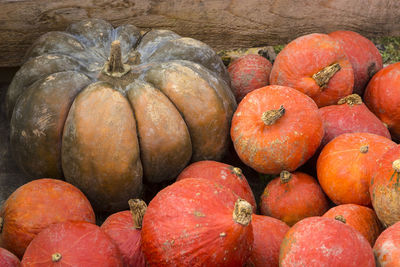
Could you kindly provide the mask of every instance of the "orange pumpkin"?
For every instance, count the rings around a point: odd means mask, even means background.
[[[354,204],[344,204],[342,205],[336,206],[327,211],[323,216],[336,219],[341,221],[351,226],[362,234],[369,242],[372,247],[380,234],[382,230],[382,226],[378,219],[376,213],[370,208]]]
[[[261,208],[261,214],[273,217],[281,220],[290,226],[307,217],[323,215],[329,208],[329,204],[326,197],[323,192],[316,179],[304,173],[298,172],[290,173],[286,171],[282,171],[279,178],[276,178],[267,185],[261,197],[260,210]]]
[[[364,100],[369,109],[381,120],[386,124],[394,140],[400,140],[400,66],[400,62],[385,67],[373,76],[366,89],[364,96]]]
[[[232,119],[231,136],[235,149],[238,155],[243,162],[257,171],[266,174],[277,174],[284,170],[293,171],[306,162],[314,153],[320,144],[323,136],[323,129],[322,120],[317,107],[314,101],[306,95],[292,88],[283,86],[271,85],[253,91],[246,96],[240,103]]]
[[[270,84],[282,85],[292,87],[310,96],[316,102],[319,107],[330,105],[335,103],[341,98],[352,93],[354,80],[353,71],[350,61],[347,58],[339,43],[332,38],[325,34],[314,33],[300,37],[292,41],[278,54],[271,71],[270,80]]]
[[[368,206],[371,202],[369,191],[369,185],[378,160],[385,152],[396,145],[392,140],[381,136],[369,133],[347,133],[338,136],[325,146],[318,158],[317,165],[317,174],[320,185],[331,200],[337,204],[346,204],[350,203]]]
[[[381,266],[394,267],[399,266],[400,258],[400,222],[398,222],[384,230],[378,238],[375,243],[373,247],[373,251],[375,256],[377,266]]]

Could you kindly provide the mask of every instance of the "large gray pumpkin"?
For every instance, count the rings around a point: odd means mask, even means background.
[[[6,96],[6,108],[11,121],[11,145],[15,160],[23,170],[34,178],[64,178],[81,189],[98,210],[114,211],[126,208],[128,199],[139,196],[142,188],[142,178],[151,183],[157,183],[174,178],[191,161],[210,159],[219,160],[227,149],[230,122],[236,103],[229,86],[229,77],[221,60],[209,46],[197,40],[182,37],[173,32],[165,30],[152,30],[142,35],[134,25],[123,25],[115,29],[104,20],[92,19],[73,24],[64,32],[49,32],[38,39],[27,53],[26,61],[14,77]]]

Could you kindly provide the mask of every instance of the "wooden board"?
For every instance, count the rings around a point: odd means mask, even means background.
[[[130,23],[145,29],[152,28],[161,28],[170,29],[184,36],[192,37],[204,41],[217,50],[241,47],[250,47],[281,44],[285,43],[301,35],[314,32],[328,32],[341,29],[354,30],[368,37],[372,37],[388,35],[396,36],[400,35],[400,1],[394,0],[302,0],[298,1],[282,0],[197,0],[190,1],[180,0],[67,0],[60,1],[45,0],[0,0],[0,67],[19,66],[26,50],[34,40],[47,31],[56,30],[62,30],[72,22],[88,18],[101,18],[109,20],[114,26]]]

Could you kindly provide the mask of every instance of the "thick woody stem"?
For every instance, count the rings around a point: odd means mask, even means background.
[[[285,109],[282,104],[279,109],[275,110],[270,110],[263,113],[261,119],[264,123],[266,125],[272,125],[285,114]]]
[[[57,262],[61,260],[62,256],[61,253],[56,253],[52,254],[52,260],[53,262]]]
[[[347,104],[351,106],[356,105],[362,104],[362,98],[357,94],[351,94],[339,100],[337,103],[339,105],[343,104]]]
[[[312,77],[315,81],[319,87],[323,88],[327,87],[328,84],[330,79],[341,69],[340,65],[337,63],[335,63],[326,67],[320,71],[314,74]]]
[[[117,40],[112,42],[111,47],[109,59],[105,64],[103,71],[106,74],[113,77],[121,77],[130,71],[130,66],[122,62],[122,55],[121,50],[120,41]]]
[[[366,153],[368,152],[369,148],[369,146],[367,145],[362,146],[360,148],[360,152],[365,154]]]
[[[140,229],[142,228],[142,224],[143,218],[147,208],[147,205],[143,200],[139,199],[130,199],[128,202],[132,216],[134,222],[134,226],[136,229]]]
[[[400,159],[395,160],[392,164],[392,167],[396,173],[397,172],[400,173]]]
[[[244,200],[239,198],[236,202],[234,207],[233,216],[233,220],[237,223],[242,224],[240,225],[246,226],[251,222],[252,214],[252,206],[248,202]]]
[[[290,181],[292,177],[292,174],[290,172],[286,171],[282,171],[280,174],[280,179],[281,183],[286,183]]]
[[[334,219],[339,221],[343,223],[346,223],[346,220],[343,215],[336,215]]]

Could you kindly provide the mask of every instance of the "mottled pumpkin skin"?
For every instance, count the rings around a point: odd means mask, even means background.
[[[200,161],[191,164],[184,169],[179,175],[176,180],[177,181],[187,178],[199,178],[208,179],[215,182],[220,184],[230,189],[240,197],[244,199],[250,203],[253,207],[253,211],[257,211],[257,206],[255,200],[252,190],[249,185],[246,178],[243,174],[240,169],[224,163],[213,161]]]
[[[274,267],[279,265],[279,252],[280,246],[285,234],[290,228],[287,224],[277,219],[271,217],[253,214],[252,221],[254,240],[253,247],[250,258],[245,267]]]
[[[339,136],[334,139],[324,147],[318,158],[317,165],[317,175],[319,183],[324,191],[335,204],[357,204],[367,206],[371,206],[371,200],[369,192],[369,186],[377,166],[377,162],[385,152],[396,146],[396,143],[385,137],[369,133],[347,133]]]
[[[23,266],[30,266],[34,267],[45,266],[68,266],[119,267],[123,267],[122,259],[119,250],[107,235],[101,230],[99,226],[90,223],[82,222],[60,222],[52,225],[40,232],[30,244],[27,249],[21,262]],[[52,261],[52,256],[56,253],[61,253],[61,259],[56,262]]]
[[[217,266],[242,267],[249,258],[253,242],[253,235],[251,223],[245,226],[234,221],[233,216],[235,201],[239,198],[231,190],[209,180],[200,178],[188,178],[177,182],[159,192],[149,204],[143,219],[142,236],[142,249],[149,266],[191,266],[195,267],[202,266]]]
[[[321,147],[324,146],[336,137],[343,133],[364,132],[376,134],[391,139],[391,136],[389,131],[378,117],[368,109],[364,103],[356,104],[343,103],[343,104],[332,105],[320,108],[319,111],[323,121],[325,133],[321,143]]]
[[[262,88],[257,89],[248,94],[239,104],[232,119],[231,136],[235,149],[240,159],[247,165],[254,169],[258,172],[268,174],[279,174],[282,170],[293,171],[306,162],[314,153],[320,144],[323,136],[323,128],[322,121],[316,105],[313,100],[306,95],[292,88],[274,85],[270,85]],[[282,117],[277,120],[273,125],[267,125],[262,121],[262,116],[266,111],[279,109],[281,105],[284,107],[285,111]]]
[[[109,212],[126,209],[128,199],[141,194],[143,179],[151,184],[173,179],[191,161],[210,159],[219,160],[223,155],[228,145],[230,120],[237,103],[229,86],[229,75],[221,60],[210,47],[199,41],[189,38],[184,38],[170,31],[162,30],[153,30],[143,35],[133,25],[123,25],[115,29],[104,20],[92,19],[73,24],[64,32],[50,32],[39,38],[28,51],[25,62],[12,81],[6,96],[6,107],[11,123],[10,137],[13,156],[20,167],[33,178],[44,177],[64,178],[81,189],[88,197],[97,210]],[[123,66],[127,73],[108,70],[111,45],[114,41],[119,41]]]
[[[384,68],[374,75],[368,84],[364,96],[364,100],[369,109],[382,121],[386,124],[391,134],[393,139],[399,141],[400,139],[400,67],[400,63],[394,63]]]
[[[141,247],[141,230],[136,228],[135,222],[133,220],[131,211],[121,211],[111,215],[105,220],[101,226],[101,229],[112,239],[114,243],[118,248],[121,253],[122,259],[125,267],[134,266],[141,267],[145,267],[146,265],[143,253]]]
[[[228,71],[231,79],[232,87],[234,91],[235,96],[238,103],[242,100],[245,95],[254,90],[265,86],[269,84],[269,78],[272,67],[271,62],[265,58],[259,55],[255,54],[249,54],[241,57],[232,62],[228,67]]]
[[[307,217],[323,215],[329,208],[329,204],[327,199],[316,179],[307,174],[300,172],[293,172],[288,182],[282,182],[280,177],[278,177],[269,182],[261,196],[260,206],[261,214],[273,217],[283,221],[290,226]]]
[[[323,217],[334,218],[341,215],[344,219],[346,224],[351,226],[363,235],[368,241],[373,248],[376,240],[380,234],[383,228],[375,212],[370,208],[363,206],[355,204],[344,204],[333,207],[324,214]]]
[[[280,248],[279,266],[286,267],[297,266],[318,267],[322,266],[337,267],[358,267],[362,266],[369,267],[375,267],[374,255],[371,247],[365,237],[353,228],[339,221],[330,218],[318,217],[310,217],[299,222],[290,229],[285,235]]]
[[[66,221],[85,221],[91,223],[95,223],[95,215],[91,205],[82,192],[72,185],[60,180],[52,179],[39,179],[28,183],[20,187],[14,192],[10,196],[3,205],[1,211],[0,215],[3,220],[3,224],[0,236],[0,242],[1,246],[7,249],[19,257],[23,255],[25,250],[33,238],[43,229],[54,223]]]
[[[400,222],[398,222],[384,230],[378,238],[375,243],[373,247],[373,251],[375,256],[377,266],[382,267],[394,267],[399,266],[400,258]]]
[[[353,93],[363,95],[366,86],[375,73],[382,69],[383,65],[382,61],[382,57],[375,45],[371,41],[359,34],[355,32],[351,31],[336,31],[328,34],[331,37],[335,39],[339,43],[346,54],[352,66],[354,74],[354,84]]]
[[[325,34],[314,33],[302,36],[290,42],[278,55],[272,67],[270,78],[270,84],[281,85],[294,88],[308,95],[317,103],[318,107],[334,104],[341,98],[352,93],[354,81],[354,76],[350,61],[347,58],[339,43],[332,38]],[[312,75],[337,62],[340,66],[340,70],[333,75],[325,87],[320,87],[312,77]]]
[[[9,251],[3,248],[0,248],[0,266],[5,267],[19,267],[20,265],[20,260],[13,254]]]
[[[400,220],[400,173],[395,171],[392,166],[394,161],[400,159],[400,144],[387,151],[380,159],[379,158],[377,169],[372,177],[369,189],[373,207],[379,219],[386,227],[392,225]]]

